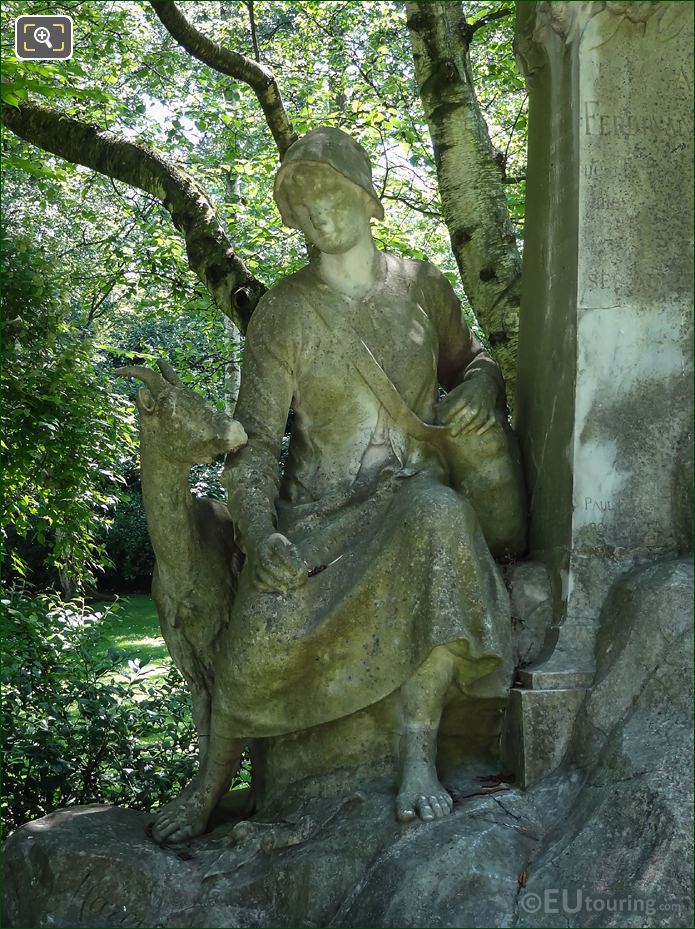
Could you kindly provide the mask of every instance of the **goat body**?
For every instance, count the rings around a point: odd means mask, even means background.
[[[190,688],[194,723],[199,735],[201,763],[207,751],[214,677],[215,644],[230,617],[243,557],[234,540],[233,524],[226,506],[217,500],[194,498],[187,483],[191,466],[240,447],[247,440],[243,429],[232,417],[213,408],[192,391],[182,386],[168,364],[159,362],[161,375],[150,369],[135,366],[119,369],[118,374],[137,377],[145,382],[137,397],[140,422],[142,491],[149,532],[156,558],[151,591],[159,617],[162,634],[174,661]]]

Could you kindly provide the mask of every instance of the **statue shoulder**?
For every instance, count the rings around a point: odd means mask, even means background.
[[[434,265],[426,260],[389,256],[390,265],[403,281],[408,292],[417,295],[416,299],[438,327],[444,325],[454,311],[460,312],[460,303],[447,276]]]
[[[399,257],[389,254],[387,258],[392,269],[396,269],[398,274],[406,281],[409,288],[416,287],[420,289],[426,297],[436,295],[446,294],[452,290],[449,280],[437,267],[428,261],[419,259]]]
[[[426,292],[433,291],[440,294],[443,292],[449,294],[453,289],[446,275],[430,262],[422,260],[416,260],[412,263],[416,265],[418,281]]]
[[[300,270],[285,277],[263,294],[252,315],[249,328],[270,327],[280,326],[285,327],[294,324],[301,320],[301,313],[303,293],[309,285],[305,267]]]

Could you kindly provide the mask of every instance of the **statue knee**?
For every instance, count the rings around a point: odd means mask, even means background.
[[[459,534],[462,530],[471,534],[475,529],[477,524],[477,519],[474,508],[467,500],[451,488],[444,485],[434,485],[418,495],[413,502],[411,514],[414,526],[420,531],[431,528],[439,534],[446,532],[447,527]]]

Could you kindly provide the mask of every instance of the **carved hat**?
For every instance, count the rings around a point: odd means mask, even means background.
[[[339,129],[330,127],[320,127],[309,132],[292,144],[285,154],[281,165],[276,174],[273,194],[284,224],[293,228],[298,228],[283,183],[290,169],[300,163],[320,163],[329,166],[350,181],[365,190],[370,195],[372,206],[372,216],[378,219],[384,219],[384,209],[373,186],[371,162],[367,151],[346,133]]]

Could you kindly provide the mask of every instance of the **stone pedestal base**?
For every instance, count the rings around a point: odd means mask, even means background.
[[[502,745],[502,756],[505,766],[514,771],[519,784],[526,789],[560,767],[567,755],[577,714],[588,691],[583,688],[534,690],[514,688],[511,692]]]
[[[398,733],[397,694],[395,694],[348,717],[300,732],[259,742],[259,753],[263,775],[263,785],[258,800],[260,809],[274,809],[283,804],[286,793],[299,783],[306,784],[309,779],[320,778],[324,795],[328,792],[337,797],[345,792],[345,769],[367,770],[370,777],[383,777],[396,786],[396,745]],[[437,763],[441,776],[445,777],[465,764],[477,762],[489,765],[499,765],[499,743],[505,704],[502,700],[470,700],[457,693],[446,706],[439,729]]]
[[[505,793],[482,797],[479,777],[495,771],[488,767],[461,772],[453,785],[458,798],[453,815],[433,824],[400,825],[393,816],[395,793],[384,780],[373,781],[367,793],[346,793],[340,800],[323,798],[320,780],[311,787],[316,796],[298,803],[295,795],[288,810],[270,820],[261,815],[238,825],[224,824],[185,847],[161,848],[145,836],[148,815],[100,805],[63,810],[20,829],[8,842],[5,855],[5,926],[65,929],[109,927],[179,927],[476,926],[509,925],[518,890],[518,872],[531,855],[558,802],[565,808],[576,787],[547,789],[542,802],[532,802],[520,791],[510,788]]]

